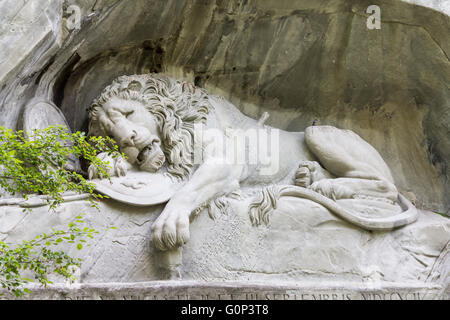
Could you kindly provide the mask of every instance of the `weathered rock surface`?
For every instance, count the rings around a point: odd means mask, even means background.
[[[381,284],[391,282],[407,285],[427,284],[445,287],[449,282],[450,219],[422,210],[418,222],[392,232],[367,232],[348,224],[319,205],[307,200],[286,197],[279,200],[278,207],[271,215],[269,226],[255,227],[251,225],[248,213],[249,200],[230,200],[229,214],[216,216],[216,220],[211,220],[206,212],[202,212],[191,224],[191,239],[183,249],[181,276],[183,280],[222,281],[228,280],[239,281],[336,281],[366,284]],[[63,204],[55,213],[49,213],[45,207],[35,209],[30,213],[23,213],[22,208],[15,206],[0,207],[0,239],[15,242],[33,237],[44,232],[49,232],[50,228],[63,229],[82,212],[86,212],[85,221],[101,232],[90,242],[91,246],[79,251],[75,248],[64,247],[68,253],[84,259],[79,281],[83,283],[108,282],[133,282],[165,279],[167,275],[166,254],[155,250],[149,240],[151,226],[163,207],[157,206],[140,208],[109,201],[100,204],[100,211],[93,210],[85,200]],[[114,225],[118,230],[107,230]]]
[[[394,283],[386,283],[382,285],[375,285],[355,283],[345,283],[344,287],[342,283],[318,282],[268,282],[238,281],[216,282],[192,281],[155,281],[132,283],[92,283],[67,285],[61,284],[50,285],[45,288],[37,286],[30,286],[31,292],[25,299],[34,299],[98,300],[244,300],[419,300],[448,299],[439,286],[422,284],[423,285],[414,285],[400,286]],[[174,317],[179,316],[179,311],[175,309],[173,313]],[[170,316],[169,311],[165,316]]]
[[[411,3],[419,5],[426,7],[432,8],[436,10],[448,14],[446,15],[450,15],[450,1],[448,0],[402,0],[402,1]]]
[[[438,274],[442,277],[432,281],[443,281],[449,267],[436,262],[448,257],[450,234],[450,221],[434,213],[422,211],[416,223],[392,232],[367,232],[353,226],[334,216],[321,206],[307,200],[286,197],[281,199],[276,209],[271,215],[269,226],[254,227],[249,224],[248,217],[244,212],[248,203],[237,201],[233,203],[232,214],[221,216],[215,222],[209,221],[207,215],[200,216],[192,226],[193,232],[192,238],[184,250],[183,263],[184,276],[193,279],[200,279],[267,280],[304,280],[317,279],[326,280],[369,281],[428,282]],[[195,230],[196,226],[205,228],[209,232]]]

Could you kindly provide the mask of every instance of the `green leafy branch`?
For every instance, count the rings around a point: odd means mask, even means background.
[[[81,174],[72,168],[69,162],[69,158],[81,158],[90,162],[104,178],[109,178],[108,169],[109,163],[102,162],[96,155],[101,152],[106,152],[114,158],[119,155],[118,148],[114,141],[109,137],[86,137],[84,132],[68,133],[63,126],[52,126],[46,129],[32,131],[28,139],[23,131],[13,131],[0,126],[0,186],[13,195],[20,193],[26,199],[32,194],[43,194],[48,195],[48,203],[52,211],[63,201],[62,193],[70,191],[81,193],[88,193],[92,196],[92,200],[97,200],[106,197],[99,194],[94,193],[94,185]]]
[[[97,169],[98,174],[109,179],[109,164],[96,157],[99,152],[106,152],[113,158],[119,155],[118,148],[114,141],[108,137],[87,137],[83,132],[68,133],[65,127],[58,126],[52,126],[43,130],[35,130],[29,134],[22,131],[13,131],[0,126],[0,187],[13,195],[19,194],[26,199],[32,194],[47,195],[47,203],[52,211],[64,201],[63,194],[69,191],[80,193],[89,193],[92,205],[98,208],[94,200],[99,200],[106,197],[94,192],[94,184],[88,181],[81,172],[77,172],[69,163],[69,159],[80,158],[86,160]],[[36,280],[45,286],[51,282],[47,276],[53,273],[61,275],[68,281],[74,281],[74,267],[80,267],[81,259],[74,259],[62,250],[56,250],[58,245],[67,244],[75,244],[80,251],[88,239],[92,238],[98,231],[89,227],[81,228],[83,214],[76,217],[75,221],[70,223],[66,230],[53,230],[48,234],[44,233],[31,240],[27,240],[17,245],[0,241],[0,285],[19,298],[30,291],[23,285],[33,280],[21,276],[25,272],[31,272]]]
[[[81,267],[81,258],[74,259],[62,250],[55,250],[52,247],[64,244],[76,244],[77,249],[82,250],[88,238],[93,239],[94,235],[100,233],[94,229],[87,227],[80,227],[84,223],[83,214],[76,217],[76,221],[69,223],[67,230],[56,230],[52,228],[49,234],[44,233],[31,240],[27,240],[16,246],[0,241],[0,285],[19,298],[30,291],[22,285],[34,281],[21,275],[27,270],[33,274],[35,280],[45,286],[52,283],[48,278],[48,274],[56,274],[60,275],[70,282],[74,282],[75,278],[73,274],[75,269]]]

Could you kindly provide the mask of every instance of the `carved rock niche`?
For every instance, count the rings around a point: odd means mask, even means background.
[[[190,97],[173,101],[193,105],[195,99],[208,99],[210,128],[281,128],[280,169],[284,174],[255,179],[258,166],[249,168],[245,179],[215,185],[224,169],[210,170],[204,183],[189,188],[191,180],[166,179],[171,169],[158,173],[140,171],[137,164],[155,155],[146,146],[137,150],[137,161],[127,168],[128,176],[115,178],[113,187],[96,179],[98,190],[112,197],[100,203],[98,211],[90,207],[82,195],[67,195],[67,201],[51,214],[38,198],[24,203],[3,193],[0,198],[0,240],[12,242],[30,239],[52,227],[61,229],[79,213],[86,212],[86,221],[101,232],[86,249],[64,248],[69,254],[84,259],[77,284],[69,285],[55,277],[55,284],[46,288],[34,287],[29,297],[59,299],[183,299],[187,298],[258,299],[449,299],[450,237],[448,212],[450,205],[449,168],[450,148],[449,127],[450,75],[450,20],[447,7],[427,8],[402,1],[379,0],[381,29],[368,28],[367,1],[213,1],[141,0],[67,1],[37,0],[39,10],[22,1],[6,0],[5,10],[0,10],[0,18],[15,27],[0,34],[0,125],[18,129],[65,123],[71,131],[90,130],[89,106],[119,77],[142,75],[186,83],[179,88]],[[188,220],[189,240],[182,246],[163,244],[164,252],[157,245],[159,216],[194,211]],[[404,220],[386,228],[366,227],[376,219],[384,220],[409,211]],[[215,189],[220,196],[193,208],[183,205]],[[146,84],[138,77],[126,84],[129,91],[144,90]],[[340,166],[328,151],[340,148],[345,152]],[[69,6],[79,8],[80,22],[75,25]],[[192,116],[179,111],[180,127]],[[161,140],[161,148],[167,162],[171,156]],[[22,213],[23,207],[35,207],[30,215]],[[327,178],[331,184],[313,184]],[[88,164],[81,163],[81,169],[88,171]],[[357,218],[342,218],[349,212]],[[268,214],[261,207],[271,207]]]

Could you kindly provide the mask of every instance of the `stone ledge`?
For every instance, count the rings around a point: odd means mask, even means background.
[[[45,288],[36,284],[27,286],[32,292],[25,298],[32,300],[40,299],[53,300],[435,300],[442,299],[447,301],[450,297],[449,290],[438,285],[421,283],[366,282],[368,283],[348,282],[249,282],[236,281],[218,282],[186,281],[153,281],[149,282],[121,283],[87,283],[67,285],[63,284],[50,285]],[[5,295],[0,299],[11,299],[12,297]]]

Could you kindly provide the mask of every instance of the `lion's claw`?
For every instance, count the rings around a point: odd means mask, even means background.
[[[188,241],[190,237],[189,228],[189,215],[183,214],[176,214],[178,213],[168,214],[163,212],[160,216],[154,223],[152,227],[151,234],[151,239],[154,245],[160,250],[167,250],[182,246]]]
[[[302,161],[299,166],[295,174],[295,182],[294,180],[295,185],[300,186],[305,188],[311,185],[314,181],[314,175],[317,169],[317,168],[321,166],[315,161]]]
[[[119,157],[116,159],[115,166],[115,172],[117,176],[125,176],[127,172],[127,167],[126,160],[121,157]]]
[[[128,168],[127,161],[120,156],[114,158],[104,151],[96,156],[103,162],[107,163],[108,165],[105,170],[109,176],[125,176],[127,172]],[[88,177],[90,180],[98,178],[101,179],[103,178],[103,175],[99,172],[95,166],[91,164],[88,169]]]

